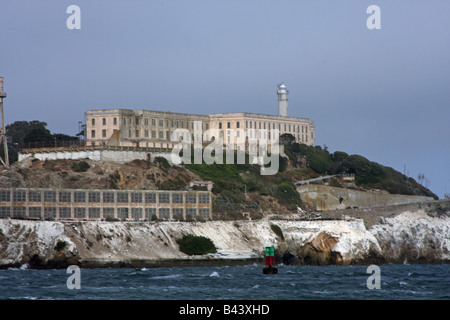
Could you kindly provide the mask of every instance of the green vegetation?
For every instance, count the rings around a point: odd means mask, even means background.
[[[278,225],[272,224],[270,226],[272,231],[277,235],[283,240],[284,240],[284,236],[282,231],[280,227]]]
[[[245,164],[226,164],[226,159],[224,154],[223,164],[207,164],[203,162],[202,164],[189,164],[185,165],[186,168],[200,176],[204,180],[211,180],[214,184],[212,191],[216,196],[213,202],[213,210],[217,216],[223,215],[222,218],[229,219],[234,219],[239,217],[239,212],[249,212],[252,218],[262,218],[260,202],[261,199],[255,195],[270,196],[277,199],[278,203],[284,206],[289,210],[297,210],[297,207],[303,206],[300,196],[291,180],[285,177],[281,171],[274,175],[261,175],[260,170],[260,165],[250,165],[251,159],[246,155]],[[287,159],[283,158],[283,162],[287,167]],[[254,195],[251,197],[246,197],[246,193]]]
[[[191,255],[201,255],[209,253],[216,253],[217,251],[215,246],[212,241],[208,238],[203,236],[186,235],[179,239],[176,240],[179,245],[180,251],[186,254]]]
[[[337,151],[331,154],[327,149],[323,149],[319,146],[312,147],[294,142],[289,142],[285,144],[285,152],[290,160],[295,161],[302,157],[306,159],[306,163],[309,170],[318,175],[323,175],[327,174],[331,175],[345,173],[354,173],[356,185],[366,189],[375,188],[385,190],[392,194],[419,195],[423,195],[438,198],[435,194],[418,183],[412,178],[404,175],[392,168],[383,166],[375,162],[370,161],[364,157],[359,155],[349,155],[345,152]],[[331,182],[337,186],[337,181]]]
[[[58,240],[56,244],[54,249],[57,251],[61,251],[62,250],[67,246],[67,242],[62,240]]]
[[[76,172],[86,172],[90,167],[90,165],[85,161],[81,161],[79,162],[73,162],[72,165],[72,170]]]
[[[166,158],[162,157],[155,157],[154,161],[153,161],[154,163],[159,165],[161,168],[166,169],[166,170],[170,168],[170,164]]]

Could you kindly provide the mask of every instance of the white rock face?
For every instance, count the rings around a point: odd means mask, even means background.
[[[39,256],[44,262],[49,259],[53,258],[56,252],[55,248],[57,241],[64,241],[67,243],[65,250],[68,254],[77,255],[77,249],[73,242],[65,235],[64,228],[64,224],[60,222],[14,220],[0,219],[0,266],[5,265],[17,265],[26,263],[35,255]]]
[[[424,261],[433,262],[450,261],[450,218],[449,214],[438,217],[429,216],[423,209],[412,212],[407,211],[392,218],[385,218],[383,223],[372,226],[370,231],[378,241],[385,257],[392,261],[399,262],[415,262]]]
[[[388,262],[450,262],[450,217],[445,214],[438,217],[431,217],[422,210],[406,212],[391,218],[383,218],[381,223],[373,225],[369,231],[365,227],[362,219],[299,221],[277,220],[243,221],[179,222],[60,222],[13,220],[0,219],[0,267],[15,265],[19,266],[32,260],[33,256],[38,256],[43,263],[62,260],[67,261],[94,266],[125,264],[131,265],[138,264],[178,261],[209,261],[257,259],[263,258],[265,246],[274,246],[279,257],[287,254],[294,259],[293,263],[341,264],[364,263],[367,259],[380,258]],[[176,240],[188,234],[207,237],[212,240],[217,249],[217,253],[200,256],[189,256],[179,251]],[[57,252],[55,248],[58,241],[65,241],[66,245],[62,251]],[[281,229],[284,240],[271,229],[272,223]]]
[[[58,240],[66,241],[67,245],[65,251],[78,256],[81,263],[86,261],[102,263],[130,261],[151,261],[197,259],[251,259],[262,258],[265,246],[275,246],[281,256],[286,250],[293,254],[304,245],[314,240],[319,234],[324,233],[338,240],[328,250],[339,254],[345,264],[357,260],[364,259],[371,249],[380,250],[375,237],[366,230],[361,220],[349,221],[242,221],[231,222],[217,221],[200,223],[186,222],[133,223],[111,222],[39,222],[15,220],[0,220],[0,265],[21,264],[29,260],[31,256],[36,254],[46,261],[52,259],[56,254],[55,246]],[[217,248],[218,253],[201,256],[189,256],[179,251],[176,240],[187,234],[209,237]],[[284,241],[272,231],[271,224],[275,224],[283,231]]]

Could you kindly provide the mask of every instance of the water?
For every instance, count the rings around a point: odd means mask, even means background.
[[[80,279],[81,289],[68,289],[66,283],[71,274],[67,274],[65,269],[51,270],[32,270],[25,267],[16,269],[0,270],[0,299],[39,300],[86,300],[90,299],[165,300],[216,300],[220,299],[231,300],[286,300],[309,299],[400,299],[404,300],[417,299],[450,299],[450,265],[389,265],[380,265],[381,277],[381,289],[367,289],[367,266],[278,266],[279,273],[275,275],[262,275],[262,265],[210,267],[189,267],[125,269],[116,268],[94,269],[80,269]]]

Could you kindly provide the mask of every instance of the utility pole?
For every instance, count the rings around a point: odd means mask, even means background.
[[[1,139],[3,140],[4,152],[4,159],[0,159],[1,163],[5,166],[9,166],[9,158],[7,141],[5,125],[4,116],[3,103],[3,99],[7,96],[5,92],[3,90],[3,77],[0,77],[0,112],[2,121],[2,125],[0,133],[1,135]]]

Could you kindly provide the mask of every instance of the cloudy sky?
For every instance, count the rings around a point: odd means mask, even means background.
[[[38,120],[47,122],[50,130],[55,133],[75,134],[86,110],[110,108],[129,108],[205,114],[218,112],[248,112],[277,114],[276,84],[284,82],[289,90],[289,115],[310,118],[316,125],[316,144],[334,151],[363,155],[369,159],[403,172],[416,179],[420,172],[428,179],[430,189],[442,198],[450,187],[450,0],[421,1],[407,0],[332,0],[326,1],[304,0],[159,0],[70,0],[48,0],[34,1],[1,0],[0,5],[0,76],[5,77],[5,116],[7,124],[20,120]],[[367,29],[367,7],[377,4],[381,11],[381,30]],[[65,10],[74,3],[81,9],[81,29],[69,30],[66,23],[70,15]]]

